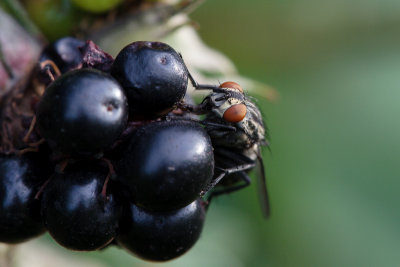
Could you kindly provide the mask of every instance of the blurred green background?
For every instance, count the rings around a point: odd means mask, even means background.
[[[258,96],[260,107],[265,115],[271,138],[271,153],[264,151],[273,216],[266,222],[262,217],[258,205],[256,184],[237,193],[219,198],[211,206],[202,237],[192,250],[177,260],[165,264],[154,264],[139,260],[116,248],[89,254],[61,251],[70,255],[93,258],[108,266],[400,266],[400,214],[399,210],[400,168],[400,124],[396,118],[400,112],[400,0],[354,0],[350,1],[306,0],[208,0],[190,16],[200,24],[199,33],[207,44],[220,50],[232,59],[242,74],[271,85],[279,92],[280,98],[272,103]],[[52,241],[51,246],[58,247]]]
[[[233,234],[226,236],[226,246],[235,246],[232,250],[244,266],[400,266],[400,215],[399,211],[400,167],[400,124],[397,119],[400,112],[400,1],[387,0],[331,1],[312,0],[224,1],[208,1],[192,15],[201,25],[200,34],[208,44],[223,51],[234,61],[242,73],[269,84],[277,89],[282,97],[275,103],[259,101],[270,129],[272,153],[264,152],[265,160],[268,167],[269,188],[273,210],[271,220],[263,223],[258,213],[254,187],[229,197],[211,211],[218,213],[227,206],[232,215],[217,222],[214,213],[209,214],[208,224],[223,224],[236,229],[238,237]],[[210,257],[218,257],[218,253],[210,253]],[[203,235],[209,240],[207,228]],[[242,243],[243,234],[248,238]]]

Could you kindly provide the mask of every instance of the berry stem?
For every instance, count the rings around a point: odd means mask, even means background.
[[[65,159],[56,165],[55,169],[56,173],[58,173],[63,174],[65,169],[67,166],[70,160],[69,159],[68,157],[67,159]]]
[[[15,150],[14,146],[11,140],[10,139],[10,131],[11,133],[10,124],[7,122],[2,121],[2,126],[1,145],[1,153],[9,154],[14,152]]]
[[[45,139],[43,138],[38,141],[33,143],[29,143],[28,145],[29,147],[19,150],[16,152],[15,153],[20,156],[26,153],[31,152],[38,152],[39,150],[39,146],[45,142]]]
[[[110,177],[110,173],[108,173],[102,188],[101,194],[105,199],[107,196],[107,187]]]
[[[54,175],[51,176],[51,177],[47,179],[41,187],[40,187],[38,192],[36,193],[35,198],[35,199],[39,199],[40,195],[41,195],[45,188],[52,179],[53,179]]]
[[[61,72],[55,63],[51,60],[44,60],[44,61],[40,63],[40,66],[41,70],[44,70],[51,80],[52,82],[58,77],[61,75]],[[50,69],[50,67],[53,68],[54,71],[56,75],[56,77],[55,78]]]
[[[113,166],[110,160],[109,160],[105,158],[102,158],[100,159],[106,163],[109,170],[109,171],[106,178],[104,183],[103,186],[101,194],[105,199],[107,196],[107,186],[111,176],[111,178],[115,178],[116,174]]]
[[[29,138],[33,131],[36,124],[36,116],[33,116],[31,123],[29,127],[28,131],[24,137],[23,140],[24,143],[28,143],[29,142]]]

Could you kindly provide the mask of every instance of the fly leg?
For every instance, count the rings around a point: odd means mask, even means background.
[[[250,185],[251,183],[250,177],[244,172],[243,171],[238,173],[241,177],[241,178],[244,183],[240,184],[237,184],[230,186],[224,188],[216,191],[212,191],[207,199],[208,205],[210,204],[212,199],[217,196],[234,192],[244,188]]]
[[[234,132],[236,131],[236,128],[232,126],[219,123],[212,122],[204,120],[199,120],[194,118],[180,117],[167,116],[166,118],[167,122],[169,119],[170,121],[173,120],[190,121],[202,124],[203,125],[206,127],[229,131]]]
[[[238,166],[237,166],[227,169],[222,169],[222,173],[217,177],[208,185],[206,189],[202,191],[200,195],[203,196],[217,185],[222,179],[228,175],[239,172],[242,172],[250,169],[254,167],[255,165],[255,163],[248,163],[250,164],[246,164]],[[246,175],[248,178],[247,174]],[[246,177],[245,180],[247,179]],[[249,182],[250,184],[250,179]]]

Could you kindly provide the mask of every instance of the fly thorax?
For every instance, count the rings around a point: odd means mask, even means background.
[[[242,154],[247,157],[254,161],[258,160],[257,159],[257,154],[259,150],[259,146],[257,143],[253,145],[249,148],[242,151]]]

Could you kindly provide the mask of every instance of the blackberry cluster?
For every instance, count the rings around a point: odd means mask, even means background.
[[[16,96],[7,100],[10,104],[2,108],[1,125],[2,129],[0,163],[0,242],[15,243],[26,241],[47,231],[61,245],[69,249],[83,251],[97,250],[115,244],[146,260],[163,261],[180,256],[192,247],[201,234],[207,207],[212,196],[237,190],[244,185],[235,186],[211,193],[206,202],[202,197],[227,176],[221,184],[234,185],[241,179],[248,179],[246,172],[255,166],[256,159],[260,159],[259,147],[264,139],[264,129],[258,109],[252,110],[252,104],[245,99],[242,88],[235,83],[225,83],[219,87],[199,85],[192,78],[179,54],[165,43],[140,41],[127,45],[114,59],[90,41],[84,42],[68,36],[46,47],[43,52],[32,86],[35,92],[21,101]],[[199,106],[191,104],[186,92],[189,78],[196,88],[214,90]],[[197,114],[206,114],[203,120],[196,118]],[[30,116],[20,111],[33,110]],[[216,115],[223,110],[221,119]],[[16,115],[19,120],[10,120]]]
[[[200,197],[200,193],[210,182],[213,176],[214,166],[213,150],[210,137],[199,123],[188,120],[170,120],[164,119],[185,96],[188,80],[187,70],[182,59],[176,51],[166,44],[157,42],[135,42],[122,49],[115,60],[90,41],[86,43],[68,36],[46,47],[40,59],[39,80],[47,88],[34,105],[35,112],[29,132],[25,133],[28,140],[28,149],[22,149],[15,153],[3,153],[0,157],[0,242],[19,243],[39,235],[47,230],[59,244],[69,249],[86,251],[100,249],[114,242],[143,259],[162,261],[172,259],[186,252],[199,238],[205,218],[205,203]],[[30,152],[31,148],[36,149],[35,153]]]

